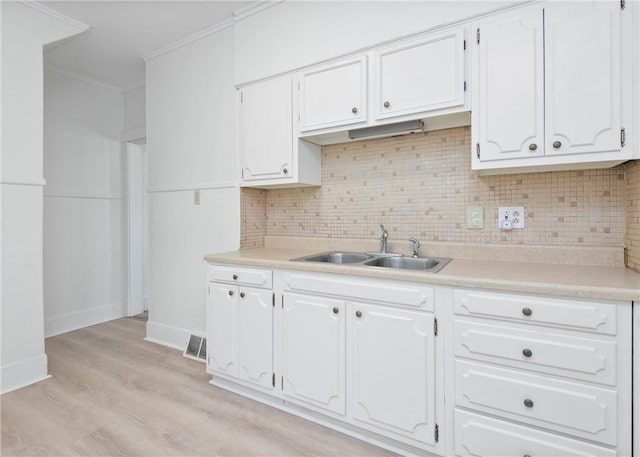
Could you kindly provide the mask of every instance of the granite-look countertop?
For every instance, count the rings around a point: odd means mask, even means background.
[[[408,281],[436,285],[474,287],[494,290],[580,298],[628,301],[640,301],[640,274],[623,267],[595,266],[518,262],[455,258],[438,273],[358,266],[329,264],[320,262],[293,262],[289,260],[321,252],[316,250],[273,248],[256,248],[223,253],[206,255],[204,258],[207,262],[234,265],[349,275],[373,278]]]

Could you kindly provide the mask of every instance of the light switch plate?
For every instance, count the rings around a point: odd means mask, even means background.
[[[482,206],[468,206],[467,209],[467,228],[483,228],[484,220],[484,214]]]

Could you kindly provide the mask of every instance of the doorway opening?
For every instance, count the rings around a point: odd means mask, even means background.
[[[128,257],[128,297],[127,316],[144,320],[148,320],[149,304],[149,259],[148,236],[148,223],[147,168],[148,160],[147,155],[146,138],[126,142],[127,185],[127,201],[128,243],[127,247]]]

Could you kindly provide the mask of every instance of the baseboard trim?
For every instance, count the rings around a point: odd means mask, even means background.
[[[184,352],[190,336],[193,332],[189,330],[148,321],[146,325],[146,335],[145,340],[151,342]]]
[[[105,322],[125,316],[125,306],[122,302],[117,304],[107,305],[53,317],[45,319],[45,337],[55,336],[60,334]]]
[[[0,394],[4,394],[52,377],[48,373],[47,355],[43,354],[38,356],[18,362],[0,367]]]

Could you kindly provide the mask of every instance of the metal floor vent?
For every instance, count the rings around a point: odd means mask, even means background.
[[[204,362],[206,361],[206,338],[195,335],[191,335],[183,356]]]

